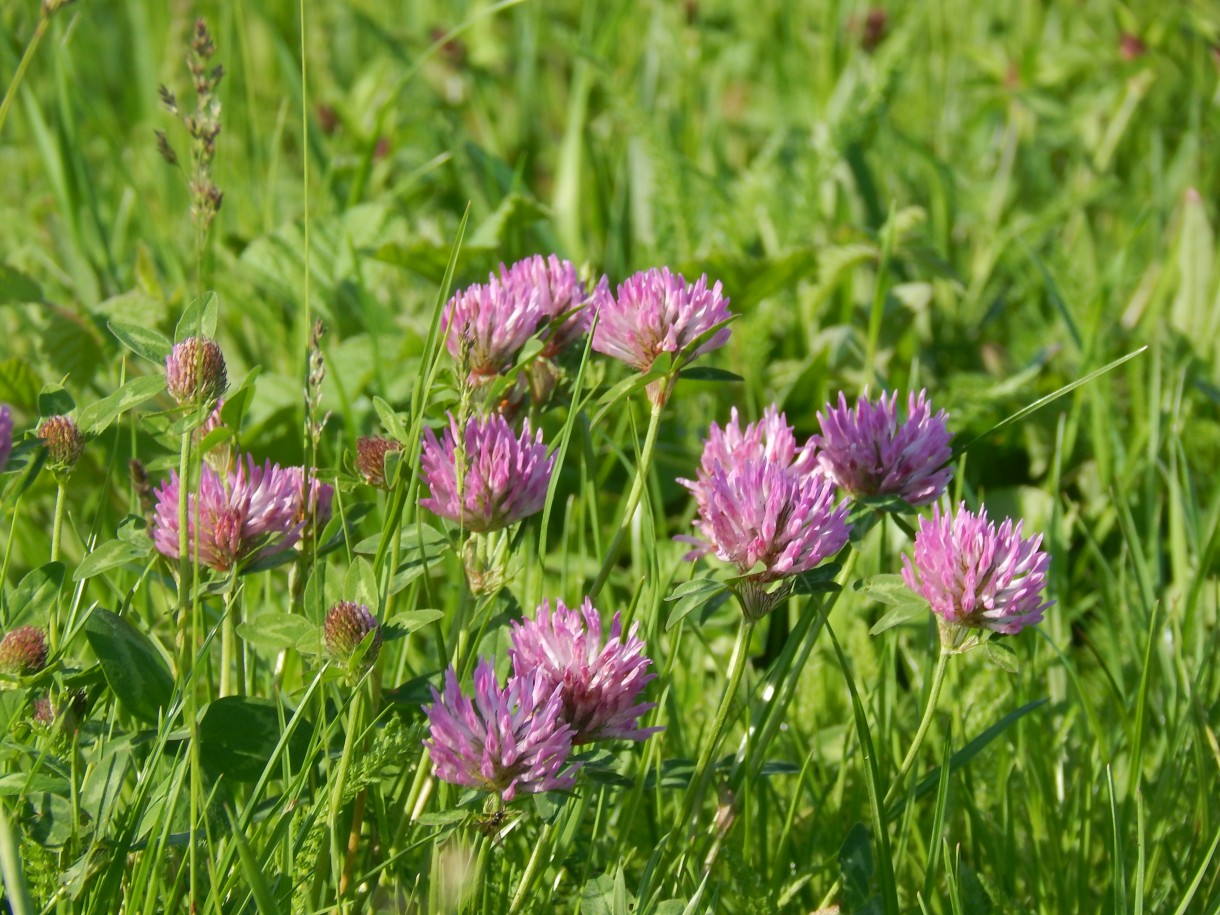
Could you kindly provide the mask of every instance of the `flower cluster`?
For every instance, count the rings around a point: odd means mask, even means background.
[[[284,469],[268,461],[261,467],[248,455],[244,464],[239,461],[236,470],[223,476],[209,467],[202,467],[198,490],[187,496],[188,555],[214,570],[227,572],[239,564],[267,557],[291,548],[299,539],[304,523],[300,468]],[[157,502],[153,515],[152,534],[156,549],[168,558],[178,559],[180,537],[179,516],[180,480],[175,472],[155,492]]]
[[[390,452],[401,452],[403,448],[402,443],[386,437],[362,436],[357,441],[355,464],[358,471],[368,485],[385,489],[388,485],[385,472],[385,459]]]
[[[75,421],[68,416],[58,415],[43,419],[37,430],[37,434],[47,451],[48,465],[56,475],[69,475],[83,454],[85,442],[83,433]]]
[[[818,465],[839,487],[856,498],[895,495],[914,507],[931,503],[943,493],[952,475],[950,443],[952,436],[947,427],[947,413],[943,410],[933,414],[925,392],[909,395],[906,421],[898,421],[897,392],[892,392],[887,400],[884,393],[875,405],[862,396],[854,408],[849,407],[845,396],[840,392],[837,407],[828,404],[817,416],[822,432],[811,439]]]
[[[431,495],[419,503],[436,514],[459,523],[465,530],[480,533],[502,529],[542,509],[554,464],[554,456],[548,457],[539,431],[533,439],[527,419],[520,437],[516,436],[506,420],[500,415],[471,417],[464,430],[460,429],[456,418],[449,415],[449,426],[439,440],[431,429],[425,429],[420,468]]]
[[[601,285],[593,298],[598,320],[593,336],[593,348],[642,372],[648,372],[660,353],[671,353],[675,360],[675,368],[725,344],[731,333],[727,326],[711,332],[731,317],[720,283],[716,282],[709,289],[707,277],[702,275],[695,283],[687,283],[683,276],[662,268],[640,272],[630,277],[619,286],[615,295],[610,294],[608,285]]]
[[[184,405],[210,404],[218,400],[227,388],[227,368],[222,351],[215,341],[205,337],[189,337],[174,346],[165,361],[167,390],[177,403]]]
[[[46,635],[40,628],[26,625],[11,630],[0,639],[0,673],[13,677],[28,676],[40,672],[46,665],[48,650]]]
[[[1039,622],[1051,603],[1043,600],[1050,560],[1049,554],[1039,549],[1042,537],[1022,538],[1022,524],[1005,519],[998,528],[989,520],[985,509],[972,514],[963,503],[953,517],[934,506],[931,518],[921,517],[914,543],[914,558],[903,556],[903,577],[908,586],[924,597],[944,625],[988,630],[1011,635]]]
[[[359,660],[360,671],[371,668],[379,653],[383,639],[381,628],[373,614],[367,606],[349,601],[342,601],[331,608],[325,617],[323,631],[325,647],[330,657],[339,663],[350,664],[356,660],[356,652],[371,632],[372,636],[368,649]]]
[[[453,296],[446,305],[442,319],[442,328],[450,354],[457,363],[467,367],[469,384],[475,388],[511,368],[524,345],[546,319],[542,297],[535,289],[521,296],[523,289],[509,287],[493,275],[487,284],[472,285]]]
[[[740,427],[736,410],[724,429],[712,424],[695,480],[678,480],[692,492],[698,508],[697,538],[684,538],[697,544],[688,560],[710,553],[734,565],[743,579],[736,588],[747,618],[757,619],[769,612],[788,593],[784,587],[774,588],[771,584],[811,570],[841,550],[850,536],[846,502],[835,503],[834,484],[814,470],[808,447],[799,448],[784,415],[772,405],[759,423]]]
[[[432,688],[433,702],[423,708],[430,721],[431,737],[425,743],[430,750],[438,778],[451,783],[498,793],[505,802],[511,802],[518,792],[534,793],[571,787],[576,776],[573,768],[563,771],[571,751],[573,729],[562,720],[562,693],[535,672],[509,678],[505,687],[499,685],[491,661],[481,660],[474,674],[474,700],[462,693],[455,670],[446,671],[443,693]]]
[[[578,765],[568,763],[573,746],[600,740],[624,739],[641,740],[661,729],[640,727],[639,718],[654,705],[637,701],[640,693],[653,676],[635,624],[623,639],[621,620],[617,612],[605,636],[600,615],[587,598],[580,610],[571,610],[558,601],[553,612],[545,600],[534,618],[513,623],[510,653],[513,671],[503,688],[498,684],[491,661],[481,660],[474,675],[475,693],[473,701],[461,692],[454,669],[447,670],[443,692],[433,689],[433,702],[424,707],[431,727],[430,748],[439,778],[452,783],[499,793],[506,803],[519,793],[534,793],[572,786]]]
[[[587,332],[592,322],[593,312],[588,306],[591,299],[590,291],[573,264],[553,254],[546,258],[538,255],[516,262],[510,267],[501,266],[498,280],[507,292],[510,299],[521,307],[535,298],[543,318],[547,323],[542,338],[544,345],[540,355],[552,359]]]
[[[553,613],[547,600],[538,607],[535,619],[513,622],[510,653],[515,672],[536,671],[562,694],[564,719],[574,730],[572,742],[577,745],[597,740],[618,739],[642,740],[661,728],[640,728],[639,718],[655,704],[637,702],[638,695],[655,675],[646,672],[651,662],[644,654],[645,646],[638,636],[639,623],[633,623],[624,640],[620,613],[614,613],[608,635],[604,637],[601,617],[588,598],[579,609],[569,609],[558,600]]]

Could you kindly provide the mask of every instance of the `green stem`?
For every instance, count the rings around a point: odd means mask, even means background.
[[[947,668],[947,665],[951,652],[942,649],[935,668],[924,713],[911,745],[894,778],[883,802],[883,806],[887,806],[897,797],[905,778],[912,768],[918,752],[930,726],[935,711]]]
[[[813,600],[789,637],[789,642],[767,679],[775,685],[771,700],[761,705],[751,724],[751,738],[748,757],[744,766],[735,766],[731,784],[735,791],[739,787],[743,778],[751,780],[757,777],[765,758],[766,751],[777,734],[783,722],[785,712],[794,696],[800,675],[816,642],[843,590],[842,588],[825,596],[820,605]],[[836,579],[841,586],[851,578],[858,553],[852,549]]]
[[[60,557],[62,538],[62,531],[66,509],[66,489],[63,482],[57,480],[57,492],[55,505],[50,558],[52,562],[58,561]],[[52,605],[48,636],[51,650],[55,651],[59,644],[59,627],[60,596],[58,593]]]
[[[747,663],[747,656],[754,623],[744,618],[736,638],[729,664],[728,681],[708,737],[700,753],[691,782],[685,794],[675,829],[684,829],[689,822],[702,795],[710,774],[710,765],[721,743]]]
[[[663,397],[651,404],[649,423],[632,487],[628,495],[621,519],[607,552],[605,559],[594,582],[588,592],[589,599],[595,599],[606,581],[617,560],[626,534],[645,488],[656,442],[663,406]]]
[[[544,854],[549,855],[554,829],[553,822],[544,824],[510,904],[509,915],[513,915],[521,909],[529,895],[542,869]]]
[[[0,102],[0,131],[2,131],[17,90],[50,23],[50,16],[42,15],[34,33],[10,82],[3,98]]]
[[[238,601],[239,591],[234,577],[225,595],[225,602],[221,636],[222,640],[219,696],[242,695],[246,692],[244,650],[236,631],[240,609]]]

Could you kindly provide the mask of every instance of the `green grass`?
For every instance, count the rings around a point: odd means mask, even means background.
[[[112,323],[173,333],[183,310],[212,290],[233,392],[249,391],[238,444],[259,457],[297,465],[310,457],[304,387],[312,319],[326,323],[318,467],[336,486],[344,537],[315,567],[243,575],[240,605],[266,631],[250,633],[247,719],[216,704],[222,597],[198,597],[201,651],[192,681],[179,672],[175,579],[124,517],[141,514],[127,462],[138,456],[155,484],[179,464],[168,399],[157,393],[100,428],[68,485],[60,567],[50,566],[56,485],[20,458],[0,480],[1,629],[57,618],[65,635],[51,674],[0,692],[0,873],[11,912],[181,911],[192,891],[199,912],[435,911],[542,912],[811,912],[825,901],[855,912],[1215,912],[1220,910],[1220,681],[1217,676],[1220,522],[1220,272],[1214,228],[1219,191],[1220,17],[1207,3],[893,3],[886,37],[870,54],[860,47],[865,5],[833,2],[492,2],[186,4],[82,0],[50,18],[0,126],[0,390],[23,431],[54,408],[60,384],[80,411],[159,368],[118,342]],[[600,355],[583,364],[581,400],[539,417],[548,444],[567,443],[544,518],[524,523],[509,586],[482,609],[465,592],[455,534],[417,506],[416,452],[388,495],[359,484],[350,464],[356,437],[394,425],[411,446],[461,395],[437,334],[437,304],[502,261],[553,250],[613,280],[659,264],[721,280],[739,317],[730,343],[707,362],[743,375],[742,383],[681,381],[663,417],[641,504],[597,603],[640,622],[659,676],[648,690],[662,734],[609,755],[602,783],[513,805],[521,815],[493,840],[475,827],[478,810],[420,766],[422,703],[459,637],[503,658],[508,620],[547,597],[577,602],[598,577],[641,457],[649,407],[638,391],[599,415],[599,398],[626,374]],[[673,587],[692,575],[678,542],[695,510],[675,478],[692,475],[708,422],[778,404],[804,438],[827,399],[864,389],[926,387],[964,446],[950,495],[1025,519],[1052,551],[1052,608],[1042,626],[1011,639],[1012,673],[978,650],[951,660],[936,714],[904,792],[882,804],[920,720],[937,656],[936,628],[926,615],[870,636],[887,607],[853,582],[896,571],[909,540],[888,521],[864,537],[823,628],[817,598],[792,600],[753,632],[751,656],[773,660],[787,643],[799,662],[787,676],[750,664],[719,755],[737,754],[749,719],[765,730],[769,696],[790,696],[763,761],[727,759],[684,828],[672,828],[723,690],[740,612],[732,602],[667,628]],[[225,72],[214,175],[225,201],[199,257],[184,176],[159,158],[153,130],[162,129],[189,166],[184,130],[158,103],[158,83],[191,99],[184,57],[194,15],[208,18]],[[353,688],[318,659],[316,624],[337,599],[361,599],[387,617],[435,608],[445,615],[386,645],[372,675]],[[90,704],[77,729],[32,729],[29,700],[44,689],[84,688]],[[0,80],[7,86],[40,22],[36,3],[0,8]],[[1137,350],[1141,353],[1000,429],[1003,419]],[[105,646],[103,610],[120,615],[124,656]],[[1147,46],[1134,60],[1119,53],[1123,32]],[[183,709],[204,708],[195,740]]]

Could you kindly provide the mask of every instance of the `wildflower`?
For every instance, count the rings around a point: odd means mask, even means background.
[[[619,739],[642,740],[662,728],[640,728],[638,719],[656,704],[636,702],[645,685],[656,676],[646,672],[651,661],[644,655],[645,643],[637,637],[638,623],[632,625],[624,641],[620,613],[614,613],[608,637],[603,638],[602,618],[587,597],[579,610],[569,609],[558,600],[553,613],[547,600],[538,607],[535,619],[513,622],[510,655],[516,674],[534,671],[552,687],[558,687],[563,701],[563,718],[573,729],[572,744],[577,745],[597,740]]]
[[[706,274],[690,285],[682,276],[663,267],[634,274],[619,286],[614,297],[606,285],[600,286],[594,296],[594,306],[599,316],[592,343],[595,350],[618,359],[642,372],[648,372],[662,352],[674,354],[674,370],[705,353],[724,345],[731,333],[725,326],[703,339],[713,328],[730,319],[729,300],[721,295],[721,284],[717,281],[709,290]]]
[[[0,673],[13,677],[28,676],[40,672],[46,665],[48,654],[48,647],[45,633],[37,627],[27,625],[21,626],[6,633],[0,641]]]
[[[731,410],[730,420],[723,428],[712,422],[705,443],[695,481],[681,479],[677,481],[691,490],[700,509],[706,503],[708,482],[718,466],[726,467],[748,460],[765,460],[793,469],[799,473],[809,473],[815,469],[813,449],[806,447],[798,448],[792,427],[788,425],[785,415],[772,404],[765,410],[763,418],[759,422],[747,424],[744,430],[740,427],[738,412],[734,406]]]
[[[593,312],[587,306],[592,298],[585,282],[581,280],[574,265],[553,254],[546,258],[538,255],[516,262],[510,268],[501,264],[499,281],[519,307],[526,308],[530,299],[537,296],[542,315],[548,322],[543,338],[542,357],[552,358],[587,331],[592,322]]]
[[[516,295],[502,282],[492,275],[487,284],[472,285],[453,296],[446,305],[442,321],[442,331],[446,336],[447,347],[454,360],[468,371],[468,385],[477,387],[511,368],[521,350],[546,317],[541,294],[536,290],[527,295]]]
[[[388,484],[385,473],[385,457],[391,452],[400,452],[404,449],[401,443],[390,438],[363,436],[357,440],[356,467],[360,474],[369,485],[379,488],[387,488]]]
[[[903,577],[907,585],[928,600],[934,613],[949,627],[971,627],[1012,635],[1040,621],[1052,602],[1042,601],[1051,557],[1040,549],[1041,535],[1023,540],[1021,523],[1005,519],[998,528],[988,518],[984,507],[977,515],[967,510],[963,502],[955,516],[942,515],[934,505],[931,518],[920,518],[914,542],[914,558],[903,556]]]
[[[459,430],[456,418],[449,414],[449,427],[439,441],[431,429],[425,430],[420,469],[432,495],[419,503],[438,515],[457,522],[467,531],[486,532],[502,529],[543,508],[555,457],[548,457],[539,431],[531,442],[530,422],[525,421],[521,437],[515,437],[506,419],[497,415],[487,417],[471,416],[463,433]],[[456,443],[460,434],[463,444],[459,462]]]
[[[451,783],[498,793],[504,802],[511,802],[518,793],[535,793],[571,787],[576,774],[572,768],[561,774],[571,752],[573,729],[563,719],[562,692],[536,671],[511,677],[503,688],[498,684],[492,664],[482,659],[474,672],[474,700],[461,693],[454,668],[447,669],[443,693],[432,688],[433,703],[423,707],[430,723],[431,738],[425,742],[431,754],[438,778]]]
[[[934,501],[945,490],[953,471],[947,464],[953,455],[950,446],[951,435],[946,426],[947,414],[943,409],[934,415],[922,390],[917,397],[913,392],[908,399],[907,419],[900,424],[897,413],[897,393],[892,393],[887,401],[884,393],[875,405],[862,396],[854,409],[849,408],[845,396],[840,392],[838,407],[828,405],[817,415],[822,432],[810,441],[817,450],[817,461],[823,472],[854,497],[895,495],[912,505],[923,505]]]
[[[76,422],[66,415],[47,417],[39,425],[37,434],[48,451],[48,465],[54,474],[63,475],[70,474],[84,452],[84,436]]]
[[[847,503],[834,504],[834,484],[818,474],[808,474],[763,458],[749,458],[724,465],[718,463],[700,483],[682,482],[693,490],[702,487],[702,502],[695,525],[702,538],[701,548],[687,555],[688,560],[709,552],[736,566],[742,579],[734,586],[747,617],[755,620],[767,614],[787,595],[790,582],[777,587],[772,584],[811,570],[836,553],[847,543],[850,527],[846,521]]]
[[[179,405],[209,404],[219,399],[228,387],[226,362],[219,346],[214,340],[204,337],[188,337],[173,347],[165,362],[167,390]]]
[[[353,660],[356,652],[369,634],[373,633],[371,641],[361,660],[361,667],[366,670],[371,667],[378,655],[382,642],[381,629],[376,619],[367,606],[349,601],[343,601],[333,606],[327,613],[324,624],[324,639],[327,652],[334,660],[346,664]]]
[[[268,461],[260,468],[250,455],[244,464],[239,462],[236,471],[223,476],[210,468],[203,467],[198,491],[189,494],[187,511],[189,556],[214,570],[227,571],[239,564],[279,553],[292,547],[302,535],[300,477]],[[153,521],[153,538],[156,549],[171,559],[179,559],[179,479],[175,472],[156,492],[157,500]]]
[[[12,434],[13,426],[11,410],[7,404],[0,404],[0,472],[2,472],[7,464],[12,448]]]

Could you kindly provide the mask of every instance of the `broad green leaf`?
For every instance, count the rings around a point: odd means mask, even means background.
[[[5,264],[0,264],[0,305],[34,303],[43,302],[43,293],[38,283],[17,269]]]
[[[38,402],[39,416],[43,418],[69,414],[75,409],[75,402],[69,393],[61,385],[45,385],[38,396]]]
[[[114,321],[110,321],[107,325],[112,334],[125,346],[133,352],[152,362],[164,366],[165,359],[170,354],[173,344],[167,337],[155,330],[143,326]]]
[[[881,574],[854,582],[852,586],[853,590],[874,601],[891,606],[897,606],[911,602],[915,596],[900,574]]]
[[[664,600],[675,603],[664,625],[667,631],[691,613],[703,607],[717,597],[728,599],[728,586],[723,582],[711,579],[697,579],[679,584]]]
[[[146,537],[142,541],[134,538],[119,538],[102,544],[90,552],[77,567],[73,574],[73,581],[82,581],[131,562],[145,558],[152,550],[152,541]]]
[[[63,563],[56,561],[47,563],[31,571],[24,576],[8,601],[8,616],[11,629],[32,619],[41,625],[46,620],[50,606],[57,597],[65,577],[65,567]]]
[[[149,400],[165,390],[165,378],[153,375],[131,379],[111,394],[81,409],[78,414],[78,425],[86,434],[95,435],[101,432],[122,414],[136,406]]]
[[[257,782],[272,757],[282,734],[280,722],[281,712],[273,701],[251,697],[232,696],[218,699],[208,705],[199,724],[200,760],[210,777],[249,783]],[[299,769],[309,750],[312,725],[303,720],[295,729],[288,741],[287,750],[290,768]],[[285,721],[293,714],[286,708],[282,713]]]
[[[916,619],[925,618],[930,611],[927,603],[921,600],[912,600],[908,602],[896,604],[881,617],[870,629],[870,635],[876,636],[886,631]]]
[[[148,637],[136,629],[125,619],[103,608],[94,608],[84,627],[86,637],[100,663],[108,685],[123,707],[132,715],[149,723],[157,723],[163,709],[169,704],[173,690],[173,679],[165,661]]]
[[[174,340],[180,342],[188,337],[199,336],[211,338],[215,336],[218,317],[218,297],[215,292],[208,291],[191,302],[183,312],[175,328]]]
[[[302,617],[281,610],[269,609],[255,614],[237,627],[238,634],[266,657],[273,658],[281,651],[304,646],[308,642],[318,643],[318,627]]]

